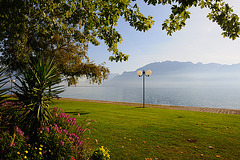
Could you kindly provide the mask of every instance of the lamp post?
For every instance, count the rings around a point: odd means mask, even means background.
[[[151,75],[151,70],[147,70],[145,73],[145,70],[141,71],[139,71],[141,70],[137,71],[137,74],[139,77],[143,77],[143,109],[145,106],[145,76],[148,77]]]

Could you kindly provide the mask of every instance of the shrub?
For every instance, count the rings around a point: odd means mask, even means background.
[[[88,144],[84,144],[83,139],[83,134],[85,130],[78,124],[76,122],[75,118],[72,118],[68,115],[67,115],[59,109],[55,108],[51,110],[53,117],[50,122],[51,122],[51,125],[49,125],[43,124],[39,130],[39,143],[43,144],[44,146],[54,152],[54,157],[60,158],[59,159],[63,158],[68,159],[72,158],[77,159],[81,159],[86,156],[84,153],[87,151],[84,151],[87,147],[84,146]],[[52,156],[47,151],[47,158],[51,158]]]

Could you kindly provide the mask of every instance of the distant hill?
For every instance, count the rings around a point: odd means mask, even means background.
[[[136,74],[137,70],[152,70],[152,75],[146,79],[147,83],[145,84],[149,87],[164,87],[169,88],[182,87],[186,88],[187,87],[240,87],[240,64],[227,65],[223,65],[214,63],[207,64],[199,63],[195,64],[191,62],[164,61],[166,62],[157,62],[149,64],[137,69],[136,71],[125,72],[121,75],[116,76],[112,79],[103,84],[103,86],[122,87],[141,87],[142,83],[142,78],[139,78]]]

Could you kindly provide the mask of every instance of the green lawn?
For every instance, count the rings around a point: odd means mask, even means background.
[[[110,151],[111,159],[134,159],[139,160],[147,158],[170,159],[239,159],[240,155],[240,115],[233,115],[197,112],[164,109],[152,108],[139,108],[131,106],[127,106],[87,102],[56,100],[52,106],[62,108],[64,112],[76,118],[79,123],[81,123],[85,117],[98,121],[92,125],[97,130],[92,130],[91,134],[85,134],[85,138],[90,138],[89,141],[95,145],[107,147]],[[76,115],[80,113],[80,118]],[[98,144],[96,144],[95,139],[97,139]]]

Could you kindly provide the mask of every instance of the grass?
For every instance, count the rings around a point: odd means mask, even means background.
[[[139,160],[147,158],[170,159],[238,159],[240,156],[240,115],[233,115],[210,113],[197,112],[174,110],[154,108],[139,108],[131,106],[126,106],[110,104],[106,104],[87,102],[74,101],[56,100],[52,107],[57,107],[62,108],[64,112],[76,118],[80,124],[86,117],[97,121],[97,123],[93,123],[93,127],[97,130],[92,130],[91,134],[84,135],[89,138],[89,141],[96,146],[102,146],[106,147],[110,150],[111,160],[124,159]],[[80,113],[81,117],[77,117],[78,113]]]

